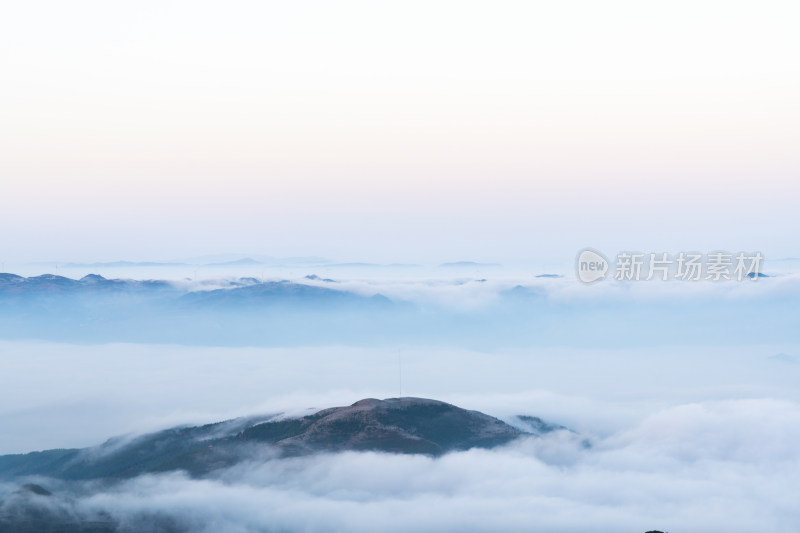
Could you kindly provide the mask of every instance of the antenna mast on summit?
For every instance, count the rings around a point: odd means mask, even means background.
[[[403,398],[402,397],[402,360],[401,351],[398,347],[398,371],[399,393],[399,397]]]

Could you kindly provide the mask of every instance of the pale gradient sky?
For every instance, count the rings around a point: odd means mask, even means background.
[[[570,258],[584,245],[615,251],[759,250],[771,257],[797,256],[800,186],[800,6],[793,2],[362,2],[31,2],[6,2],[0,9],[0,257],[3,261],[165,259],[221,252],[324,256],[337,260],[432,262],[464,259],[502,262]]]

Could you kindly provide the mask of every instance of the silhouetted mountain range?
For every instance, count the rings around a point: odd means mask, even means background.
[[[481,263],[470,261],[457,261],[455,262],[450,262],[439,264],[440,268],[475,268],[498,267],[502,265],[493,263]]]
[[[174,285],[166,281],[154,280],[130,280],[108,279],[96,274],[89,274],[78,280],[58,275],[48,274],[32,277],[25,277],[8,273],[0,273],[0,298],[5,298],[11,295],[23,295],[27,293],[38,293],[47,292],[54,293],[70,291],[122,290],[137,291],[175,289]]]
[[[78,280],[50,274],[26,278],[12,274],[0,274],[0,340],[37,339],[64,342],[122,342],[228,346],[298,346],[342,344],[367,346],[404,344],[461,346],[479,350],[507,346],[638,346],[660,344],[700,343],[712,337],[730,341],[797,342],[800,330],[794,289],[777,292],[772,277],[761,280],[757,286],[748,281],[723,285],[741,296],[741,305],[731,306],[725,298],[710,297],[711,291],[700,291],[690,307],[670,291],[653,291],[643,298],[633,297],[634,292],[609,284],[603,297],[590,291],[575,291],[574,297],[567,297],[559,280],[512,286],[487,284],[485,291],[469,293],[481,280],[452,279],[448,283],[454,287],[466,286],[468,290],[441,291],[442,284],[424,282],[418,287],[337,280],[309,275],[301,281],[264,281],[251,277],[225,280],[177,281],[108,279],[93,273]],[[748,308],[747,328],[730,328],[741,320],[741,307]],[[742,283],[759,289],[741,291]],[[392,291],[391,299],[376,291]]]
[[[121,342],[175,342],[191,344],[242,345],[255,344],[279,344],[299,339],[312,343],[335,332],[347,332],[349,326],[355,339],[364,325],[364,318],[375,320],[380,315],[392,312],[397,306],[381,294],[365,295],[323,286],[311,279],[308,284],[285,281],[262,281],[252,278],[191,283],[150,280],[108,279],[94,273],[78,279],[49,274],[27,278],[12,274],[0,274],[0,339],[32,338],[64,341]]]

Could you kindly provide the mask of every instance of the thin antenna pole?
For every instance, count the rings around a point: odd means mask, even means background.
[[[403,398],[402,397],[402,358],[401,351],[402,350],[398,349],[398,368],[399,390],[399,397]]]

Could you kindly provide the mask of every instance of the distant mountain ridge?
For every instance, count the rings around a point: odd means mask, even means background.
[[[97,274],[89,274],[79,279],[50,274],[28,277],[7,273],[0,273],[0,302],[16,295],[49,293],[55,295],[65,292],[77,293],[83,291],[89,294],[104,290],[111,291],[128,292],[165,291],[188,296],[191,301],[208,301],[222,298],[225,291],[236,291],[240,295],[246,293],[252,296],[315,296],[320,297],[324,295],[332,298],[350,296],[357,298],[365,298],[354,293],[323,287],[287,281],[264,281],[254,278],[241,278],[230,280],[219,280],[189,287],[179,282],[157,280],[109,279]],[[306,276],[310,282],[319,278]],[[209,290],[203,288],[210,284]]]
[[[37,276],[25,277],[8,273],[0,273],[0,297],[4,293],[30,291],[60,291],[72,289],[88,288],[93,289],[97,288],[138,289],[170,289],[175,288],[174,284],[161,280],[141,280],[119,279],[109,279],[96,274],[89,274],[79,279],[75,279],[63,276],[51,274],[45,274]]]
[[[332,283],[323,284],[313,278],[304,282],[280,281],[262,281],[253,277],[199,282],[175,282],[156,280],[109,279],[93,273],[78,279],[50,274],[28,277],[0,273],[0,339],[41,339],[61,341],[174,343],[224,345],[247,345],[280,344],[300,342],[311,343],[336,337],[358,339],[365,335],[379,335],[377,328],[367,326],[370,321],[382,325],[393,324],[392,317],[407,304],[395,302],[380,294],[363,294]]]
[[[260,265],[281,266],[320,265],[330,263],[330,260],[320,257],[277,257],[255,254],[251,255],[243,254],[218,254],[212,255],[164,261],[134,261],[126,260],[86,262],[76,261],[37,261],[29,264],[38,266],[61,265],[67,268],[127,268],[150,267],[209,266],[207,267],[242,265]]]
[[[502,266],[500,264],[492,263],[482,263],[470,261],[457,261],[455,262],[451,262],[443,263],[438,266],[441,268],[485,268],[489,267],[493,268]]]

